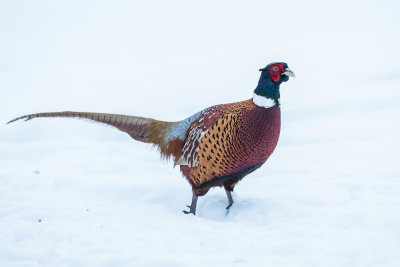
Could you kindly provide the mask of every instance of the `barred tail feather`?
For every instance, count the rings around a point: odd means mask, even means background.
[[[8,124],[19,120],[23,120],[27,121],[35,118],[48,117],[61,117],[86,119],[110,125],[130,135],[135,140],[147,143],[151,143],[157,146],[164,157],[168,158],[172,156],[177,160],[181,155],[184,141],[173,135],[170,137],[169,132],[182,122],[168,122],[156,120],[150,118],[113,114],[101,113],[79,112],[65,111],[63,112],[58,112],[38,113],[26,115],[16,118],[8,122]],[[181,130],[184,130],[182,131],[186,132],[186,128]],[[174,134],[178,135],[181,133],[176,133]]]
[[[8,124],[16,121],[24,119],[26,121],[36,118],[45,117],[58,117],[79,118],[86,119],[102,123],[113,126],[122,131],[127,133],[136,140],[144,142],[151,142],[148,137],[148,133],[149,125],[156,120],[134,116],[130,116],[114,114],[98,113],[82,112],[78,112],[66,111],[64,112],[56,112],[40,113],[25,115],[14,119],[8,122]]]

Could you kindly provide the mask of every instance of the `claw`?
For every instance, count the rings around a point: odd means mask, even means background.
[[[182,210],[184,211],[181,211],[185,214],[190,214],[191,212],[194,216],[195,214],[195,213],[191,211]]]
[[[233,202],[229,204],[226,208],[226,215],[227,217],[230,211],[230,207],[232,206]]]

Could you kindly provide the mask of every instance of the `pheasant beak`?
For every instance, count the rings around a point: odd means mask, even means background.
[[[286,71],[281,74],[284,75],[289,76],[295,78],[295,73],[291,70],[288,68],[287,68],[284,70]]]

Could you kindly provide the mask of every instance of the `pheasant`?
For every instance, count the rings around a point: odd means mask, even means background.
[[[287,64],[282,62],[272,63],[261,69],[261,76],[251,99],[235,103],[216,105],[205,109],[181,121],[169,122],[134,116],[101,113],[81,112],[57,112],[39,113],[21,116],[8,122],[9,123],[22,119],[28,120],[40,117],[74,117],[87,119],[113,126],[119,130],[127,133],[135,140],[156,145],[163,157],[172,158],[174,162],[174,166],[179,165],[182,173],[192,187],[193,195],[191,205],[183,212],[195,215],[198,197],[206,194],[211,187],[224,186],[229,203],[227,209],[232,206],[233,202],[231,193],[238,182],[244,177],[259,168],[269,157],[273,152],[277,144],[280,132],[281,119],[280,106],[280,84],[289,80],[289,76],[295,77],[294,72],[289,69]]]

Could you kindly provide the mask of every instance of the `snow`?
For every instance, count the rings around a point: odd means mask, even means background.
[[[399,167],[400,105],[399,3],[392,1],[351,1],[220,2],[152,1],[147,2],[69,1],[2,1],[0,7],[0,97],[2,101],[0,140],[0,266],[372,266],[400,266],[400,171]],[[281,86],[282,122],[281,137],[275,152],[264,166],[240,182],[233,193],[234,204],[228,214],[225,209],[228,203],[223,189],[215,188],[199,199],[196,216],[181,213],[191,201],[191,188],[171,162],[164,161],[151,146],[134,141],[127,135],[112,128],[73,119],[37,119],[5,125],[7,121],[24,114],[38,112],[72,110],[116,113],[170,120],[180,120],[214,104],[227,103],[250,98],[259,77],[258,69],[274,61],[285,61],[297,76]]]

